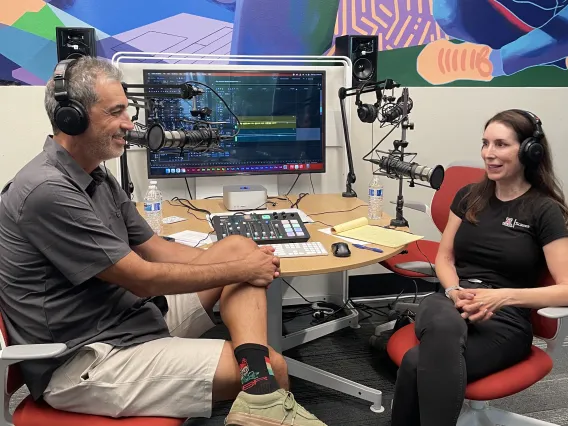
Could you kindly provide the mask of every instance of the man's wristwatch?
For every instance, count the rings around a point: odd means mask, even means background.
[[[449,298],[450,298],[449,293],[454,290],[463,290],[461,289],[463,288],[458,285],[457,285],[445,289],[445,296]]]

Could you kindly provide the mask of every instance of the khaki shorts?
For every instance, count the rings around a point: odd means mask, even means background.
[[[129,416],[192,417],[211,417],[213,379],[225,340],[196,339],[215,325],[202,306],[196,294],[167,296],[169,310],[165,317],[172,337],[159,339],[126,348],[116,348],[104,343],[96,343],[83,347],[76,355],[55,371],[44,394],[44,400],[52,407],[66,411],[117,417]]]

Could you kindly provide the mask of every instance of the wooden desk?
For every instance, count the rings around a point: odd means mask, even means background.
[[[367,204],[359,199],[355,198],[344,198],[339,194],[312,194],[303,198],[297,207],[317,223],[305,224],[311,236],[310,241],[320,241],[329,253],[329,256],[319,256],[281,259],[281,267],[282,277],[313,275],[344,271],[359,268],[380,262],[400,253],[405,247],[393,248],[369,244],[369,246],[382,248],[382,254],[367,250],[358,249],[350,245],[351,257],[341,258],[332,255],[331,246],[334,242],[345,241],[334,236],[318,231],[318,229],[326,228],[367,215]],[[168,235],[188,229],[206,233],[211,231],[209,224],[203,220],[199,220],[189,213],[185,207],[175,207],[168,202],[164,202],[164,217],[171,216],[187,217],[187,221],[164,225],[164,235]],[[227,211],[221,198],[198,200],[191,202],[194,206],[215,213]],[[271,199],[277,206],[269,205],[269,210],[289,209],[291,202]],[[387,225],[390,221],[390,217],[385,217],[379,221],[372,221],[372,223]],[[199,219],[205,219],[206,214],[192,211]],[[295,202],[299,196],[289,196],[291,201]]]
[[[276,350],[281,352],[347,327],[359,328],[358,313],[349,300],[348,278],[347,271],[353,269],[377,263],[400,253],[405,247],[393,248],[371,245],[383,249],[383,254],[350,246],[351,256],[346,258],[333,257],[331,246],[334,242],[345,240],[321,232],[317,229],[326,228],[367,215],[367,204],[358,198],[344,198],[338,194],[318,194],[306,196],[300,200],[298,208],[308,215],[315,223],[305,224],[311,236],[310,241],[321,241],[330,255],[324,256],[289,258],[281,258],[281,278],[274,280],[267,290],[268,318],[268,342]],[[282,277],[304,276],[328,273],[342,283],[342,296],[336,300],[328,300],[344,308],[348,315],[300,331],[282,336]],[[372,403],[371,410],[378,412],[384,411],[382,404],[382,392],[289,358],[285,357],[290,375],[345,393]],[[168,235],[185,230],[190,230],[208,233],[212,231],[204,213],[189,210],[185,207],[171,205],[174,203],[164,202],[164,217],[173,216],[188,218],[188,220],[164,226],[163,234]],[[221,198],[191,201],[195,207],[217,213],[226,211]],[[269,210],[280,210],[290,208],[291,204],[297,201],[298,196],[289,196],[289,201],[272,198],[274,206],[269,203]],[[389,223],[390,218],[385,215],[383,219],[372,223],[384,225]],[[142,203],[137,207],[142,212]]]

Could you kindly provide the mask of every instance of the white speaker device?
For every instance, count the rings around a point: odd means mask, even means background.
[[[230,211],[261,210],[266,208],[267,198],[267,189],[261,185],[230,185],[226,186],[223,186],[223,202],[226,208]]]

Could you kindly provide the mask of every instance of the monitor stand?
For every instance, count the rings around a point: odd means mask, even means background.
[[[259,175],[255,176],[245,175],[243,176],[211,177],[199,177],[195,179],[196,187],[195,199],[203,199],[209,197],[223,197],[223,186],[230,185],[261,185],[266,188],[268,196],[271,197],[278,196],[278,175]]]

